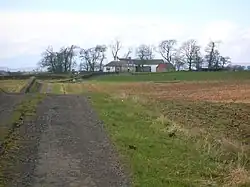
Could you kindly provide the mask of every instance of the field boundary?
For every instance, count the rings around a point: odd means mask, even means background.
[[[37,77],[31,77],[28,81],[28,82],[20,91],[20,93],[27,94],[25,93],[35,92],[39,92],[40,89],[42,85],[42,83],[38,82],[36,78]]]
[[[0,93],[4,93],[7,94],[7,93],[4,89],[0,88]]]

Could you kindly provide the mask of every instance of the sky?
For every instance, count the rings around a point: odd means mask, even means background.
[[[62,46],[74,45],[78,45],[84,48],[92,47],[98,44],[104,44],[108,45],[117,39],[122,42],[123,48],[120,55],[126,52],[127,48],[131,47],[134,49],[141,44],[153,45],[157,45],[160,41],[168,39],[176,39],[179,45],[184,41],[190,39],[196,39],[203,48],[211,40],[221,41],[219,47],[222,55],[230,56],[234,64],[250,65],[250,19],[249,21],[250,13],[248,7],[250,7],[250,1],[246,0],[241,0],[237,2],[236,0],[155,0],[151,1],[135,0],[93,0],[89,1],[83,0],[72,0],[68,1],[62,0],[0,0],[0,67],[7,67],[12,69],[25,68],[35,68],[41,57],[41,53],[51,44],[56,50]],[[111,54],[109,50],[106,62],[111,61]]]

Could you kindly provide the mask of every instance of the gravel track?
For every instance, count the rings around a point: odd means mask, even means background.
[[[5,124],[10,118],[13,110],[15,106],[19,103],[20,103],[24,96],[23,94],[10,94],[0,93],[0,124]]]
[[[50,93],[38,107],[37,116],[35,120],[27,122],[19,129],[22,136],[22,148],[19,154],[19,158],[21,165],[17,167],[19,169],[13,180],[9,182],[10,186],[27,187],[31,186],[38,187],[60,187],[109,187],[130,186],[129,180],[120,167],[117,157],[112,145],[107,137],[102,125],[91,108],[86,98],[81,96],[71,95],[52,95]]]
[[[24,97],[24,95],[22,94],[10,94],[0,93],[0,132],[0,136],[4,136],[2,137],[0,137],[0,147],[4,137],[6,134],[1,133],[1,132],[6,131],[7,133],[9,129],[12,128],[8,122],[9,122],[12,116],[11,117],[13,110],[14,110],[16,105],[21,102]]]
[[[52,91],[52,87],[51,83],[48,83],[47,86],[46,93],[51,93]]]

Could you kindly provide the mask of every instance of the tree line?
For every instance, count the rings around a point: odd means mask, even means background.
[[[67,47],[61,47],[58,51],[54,51],[52,46],[49,46],[42,54],[42,58],[39,63],[39,66],[45,68],[50,72],[57,73],[65,73],[70,72],[77,67],[77,61],[80,61],[79,66],[79,70],[86,71],[101,71],[103,68],[103,63],[107,56],[108,48],[110,49],[113,60],[117,61],[120,58],[126,58],[131,57],[133,50],[135,54],[133,58],[144,60],[154,59],[156,54],[156,53],[160,54],[165,63],[171,63],[175,68],[178,71],[184,68],[190,70],[200,70],[204,66],[211,70],[216,70],[223,69],[231,63],[229,56],[224,56],[220,54],[219,47],[219,42],[214,41],[210,41],[205,48],[204,53],[201,49],[201,47],[196,40],[192,39],[188,40],[184,42],[179,46],[177,44],[177,40],[173,39],[161,41],[158,46],[155,46],[143,44],[138,47],[134,49],[130,47],[124,54],[120,54],[123,47],[122,42],[116,39],[112,44],[108,45],[97,45],[93,47],[89,48],[82,48],[78,46],[74,45]]]

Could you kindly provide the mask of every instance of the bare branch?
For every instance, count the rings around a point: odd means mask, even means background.
[[[154,57],[153,51],[153,47],[149,45],[143,45],[145,44],[141,45],[137,48],[137,54],[138,58],[142,60],[146,60],[153,59]]]
[[[125,58],[129,58],[129,57],[132,52],[132,48],[128,48],[128,51],[122,56]]]
[[[208,64],[208,68],[210,69],[216,67],[214,68],[218,68],[219,56],[219,52],[218,47],[217,47],[220,42],[218,41],[210,41],[205,49],[205,51],[207,54],[206,53],[205,58]]]
[[[121,49],[122,48],[122,44],[121,41],[117,40],[112,44],[110,46],[112,54],[114,60],[118,60],[118,53]]]
[[[107,47],[104,45],[96,45],[98,46],[86,49],[81,49],[80,53],[80,57],[82,61],[81,65],[80,63],[80,67],[81,67],[88,71],[95,71],[97,68],[100,72],[102,70],[103,62],[106,57],[106,53]]]
[[[157,51],[159,52],[166,62],[171,63],[174,56],[176,52],[175,46],[177,43],[177,41],[173,39],[169,40],[165,40],[160,43],[158,47],[159,50]]]
[[[185,42],[184,42],[180,48],[180,54],[182,57],[184,62],[188,65],[190,71],[191,69],[192,71],[192,65],[194,64],[195,60],[195,56],[198,50],[199,52],[200,48],[197,44],[197,41],[193,39],[191,39],[189,40]]]

